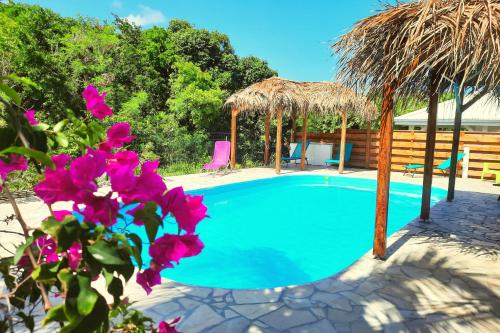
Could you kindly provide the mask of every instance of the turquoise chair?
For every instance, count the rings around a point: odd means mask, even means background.
[[[352,143],[346,143],[345,146],[345,152],[344,159],[344,163],[347,163],[350,159],[352,151],[353,145]],[[325,163],[326,165],[331,164],[337,164],[337,166],[340,162],[340,145],[337,150],[336,157],[333,159],[329,159],[325,161]]]
[[[404,166],[404,171],[403,175],[408,174],[406,173],[411,174],[412,178],[414,176],[416,171],[421,168],[424,168],[424,164],[408,164]],[[446,175],[449,170],[451,163],[451,157],[449,158],[433,168],[440,170],[443,174],[444,175]],[[463,158],[465,154],[463,153],[458,153],[457,158],[457,162],[461,161]]]
[[[284,157],[284,155],[281,159],[281,161],[286,163],[287,166],[291,161],[294,161],[296,165],[297,164],[297,160],[301,160],[301,154],[302,146],[302,142],[298,142],[291,156],[289,157]],[[310,142],[308,141],[306,141],[306,152]],[[305,160],[308,165],[308,160],[306,156],[305,159]]]

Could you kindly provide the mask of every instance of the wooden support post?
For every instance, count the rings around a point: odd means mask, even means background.
[[[305,111],[303,117],[302,136],[301,156],[301,162],[300,166],[302,171],[306,170],[305,169],[306,147],[307,149],[307,123],[308,117],[306,112]]]
[[[367,127],[365,145],[365,168],[369,168],[370,163],[371,147],[371,120],[368,120],[367,123]]]
[[[237,119],[238,110],[235,108],[233,108],[231,114],[232,114],[231,123],[231,159],[230,164],[231,170],[235,170],[236,158],[236,146],[237,126]]]
[[[265,122],[265,138],[264,157],[264,165],[266,165],[266,167],[269,163],[269,154],[270,134],[270,125],[271,113],[269,112],[266,113]]]
[[[295,142],[296,128],[296,119],[297,115],[296,112],[292,112],[291,117],[292,124],[291,128],[290,139],[290,143]]]
[[[387,223],[391,165],[391,156],[393,133],[393,120],[394,96],[395,88],[393,84],[386,82],[384,88],[381,115],[379,146],[378,161],[377,184],[376,210],[374,244],[373,247],[373,255],[377,258],[384,258],[386,253],[387,231]]]
[[[430,205],[432,182],[434,167],[434,157],[436,134],[437,113],[439,93],[438,89],[439,89],[438,83],[439,81],[435,72],[431,69],[430,78],[430,84],[427,127],[426,144],[424,167],[424,173],[422,197],[421,210],[420,218],[424,221],[429,220],[430,214]]]
[[[447,201],[450,202],[454,200],[455,185],[457,166],[457,157],[459,148],[460,138],[460,132],[462,116],[462,109],[464,93],[464,88],[460,89],[461,80],[457,79],[454,83],[454,87],[455,103],[456,103],[454,124],[452,144],[451,155],[451,160],[449,172],[449,180],[447,197]]]
[[[281,154],[282,134],[282,110],[278,109],[276,114],[277,120],[277,128],[276,141],[276,145],[275,170],[276,174],[280,174],[281,170]]]
[[[340,158],[338,170],[339,174],[342,174],[344,170],[345,150],[346,138],[347,118],[347,113],[344,111],[342,114],[342,123],[341,136],[340,151],[339,160]]]

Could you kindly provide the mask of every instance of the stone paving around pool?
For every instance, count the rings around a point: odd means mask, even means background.
[[[327,279],[304,285],[270,289],[250,290],[230,290],[194,287],[166,280],[148,296],[133,284],[128,285],[126,292],[137,307],[156,320],[169,320],[181,315],[182,321],[177,327],[183,333],[254,332],[432,332],[500,332],[500,204],[490,182],[457,179],[456,200],[452,203],[440,202],[431,209],[432,222],[426,223],[415,220],[391,237],[388,242],[389,255],[386,261],[374,260],[369,252],[343,271]],[[181,184],[189,189],[272,176],[272,170],[260,168],[245,170],[225,176],[198,175],[171,177],[169,185]],[[26,200],[22,205],[32,222],[40,219],[42,205],[37,201]],[[376,172],[372,171],[352,172],[346,176],[375,178]],[[392,180],[421,183],[422,179],[405,177],[394,173]],[[447,181],[445,177],[436,177],[433,184],[444,187]],[[5,204],[0,204],[0,214],[4,216],[10,212]],[[343,253],[325,254],[325,260],[332,260]],[[316,170],[311,173],[335,174],[331,171]],[[374,203],[366,203],[368,209],[374,208]],[[2,236],[2,244],[11,241]],[[284,170],[291,173],[294,169]]]

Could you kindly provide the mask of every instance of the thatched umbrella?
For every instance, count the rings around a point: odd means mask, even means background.
[[[340,65],[339,76],[343,82],[374,94],[383,96],[378,167],[376,231],[374,246],[374,254],[379,257],[385,256],[388,202],[392,140],[392,123],[393,101],[395,96],[429,96],[429,112],[421,218],[427,221],[429,214],[435,140],[436,118],[439,91],[441,86],[454,82],[457,92],[466,85],[483,86],[485,91],[494,89],[499,86],[500,52],[500,0],[421,0],[392,6],[387,4],[384,9],[375,15],[362,20],[348,33],[340,38],[332,47],[340,54]],[[458,107],[452,153],[452,168],[450,168],[450,185],[455,176],[461,112]],[[461,105],[460,94],[456,93],[457,105]]]
[[[370,121],[376,113],[376,107],[363,96],[357,94],[351,89],[337,83],[329,82],[299,82],[273,77],[254,84],[231,95],[224,104],[224,108],[232,111],[231,167],[234,168],[235,162],[236,140],[236,118],[239,113],[258,113],[266,115],[265,128],[265,142],[264,163],[267,164],[269,152],[269,129],[271,116],[276,116],[277,122],[276,171],[280,173],[281,161],[281,137],[282,115],[287,113],[292,119],[292,131],[295,132],[295,120],[298,115],[303,116],[302,142],[306,142],[307,130],[307,113],[328,114],[337,113],[342,115],[343,121],[343,128],[341,144],[341,156],[339,168],[339,172],[343,171],[344,165],[343,161],[345,142],[345,128],[347,124],[346,119],[348,113],[355,113]],[[302,144],[302,153],[301,168],[304,170],[306,144]]]

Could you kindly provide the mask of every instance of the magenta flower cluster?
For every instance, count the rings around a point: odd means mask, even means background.
[[[84,221],[111,227],[117,222],[120,208],[124,205],[133,204],[137,206],[127,212],[134,216],[143,210],[146,204],[153,201],[159,208],[159,218],[163,219],[169,214],[175,218],[178,226],[177,234],[165,234],[157,238],[149,247],[150,267],[142,272],[137,273],[136,280],[149,295],[153,286],[161,283],[160,272],[164,269],[170,268],[181,259],[199,254],[203,248],[203,243],[195,233],[197,224],[206,217],[207,209],[203,202],[203,197],[186,195],[181,187],[168,190],[162,178],[158,173],[159,161],[148,161],[141,163],[136,152],[124,149],[124,145],[131,142],[134,138],[131,134],[130,124],[118,123],[109,128],[106,134],[106,140],[93,149],[89,147],[84,155],[76,158],[64,154],[52,156],[55,168],[45,168],[45,178],[34,187],[35,193],[49,206],[57,202],[72,202],[73,210],[82,214]],[[46,262],[60,260],[64,255],[68,259],[70,268],[76,270],[80,264],[82,244],[74,243],[65,254],[57,254],[55,241],[47,236],[36,241]],[[93,86],[88,86],[83,93],[88,110],[94,117],[101,119],[112,115],[112,109],[103,101],[106,93],[100,94]],[[112,189],[106,193],[98,192],[98,179],[108,176]],[[72,212],[66,211],[55,212],[57,220],[61,220]],[[136,217],[134,223],[140,225],[145,223]]]
[[[28,166],[27,160],[22,156],[14,154],[10,154],[10,160],[7,162],[0,160],[0,193],[2,190],[2,185],[3,183],[6,179],[9,174],[14,171],[23,171],[27,170]]]

